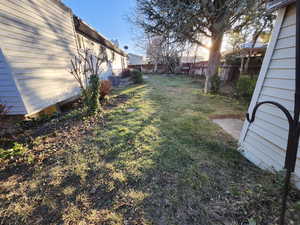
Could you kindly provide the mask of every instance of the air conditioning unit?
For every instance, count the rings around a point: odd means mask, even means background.
[[[286,6],[292,3],[296,2],[296,0],[270,0],[267,4],[267,10],[269,11],[273,11]]]

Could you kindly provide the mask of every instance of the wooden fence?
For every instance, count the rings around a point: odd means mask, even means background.
[[[190,63],[183,63],[176,71],[192,78],[198,79],[204,78],[207,74],[208,66],[208,62],[206,61],[202,61],[204,62]],[[228,65],[224,64],[219,67],[219,75],[221,80],[225,82],[231,82],[237,80],[240,74],[240,66],[238,65]],[[129,68],[138,70],[144,73],[153,73],[155,69],[155,65],[151,64],[144,64],[142,65],[129,65]],[[258,75],[261,67],[260,65],[256,66],[253,65],[249,66],[247,74],[252,75]],[[157,66],[157,70],[156,73],[167,73],[168,69],[166,65],[161,64]]]

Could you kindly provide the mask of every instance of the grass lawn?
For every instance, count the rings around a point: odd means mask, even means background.
[[[279,214],[281,177],[260,170],[243,158],[236,150],[236,142],[208,119],[214,115],[230,114],[239,115],[245,113],[246,107],[227,97],[202,94],[198,84],[181,77],[151,76],[145,84],[116,91],[113,95],[124,96],[124,101],[110,105],[104,110],[103,117],[92,118],[88,117],[73,119],[71,123],[35,138],[34,144],[27,148],[38,148],[41,156],[46,151],[49,156],[37,163],[9,167],[0,171],[0,224],[69,224],[140,225],[144,224],[177,225],[238,225],[242,224],[259,225],[275,225]],[[300,224],[300,194],[294,191],[290,195],[288,218],[290,224]],[[63,137],[58,143],[55,137]]]

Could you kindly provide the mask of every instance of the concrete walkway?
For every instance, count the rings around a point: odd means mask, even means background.
[[[241,129],[242,131],[243,124],[244,122],[242,120],[238,119],[213,119],[213,122],[217,124],[221,127],[234,138],[234,139],[239,140]]]

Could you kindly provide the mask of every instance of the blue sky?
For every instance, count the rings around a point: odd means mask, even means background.
[[[109,39],[118,39],[118,40],[122,49],[125,45],[129,46],[128,52],[139,53],[139,50],[135,47],[134,41],[135,35],[133,31],[133,25],[127,21],[126,17],[132,13],[135,6],[135,0],[88,0],[84,1],[80,0],[64,0],[63,2],[72,9],[74,13],[98,31]]]

